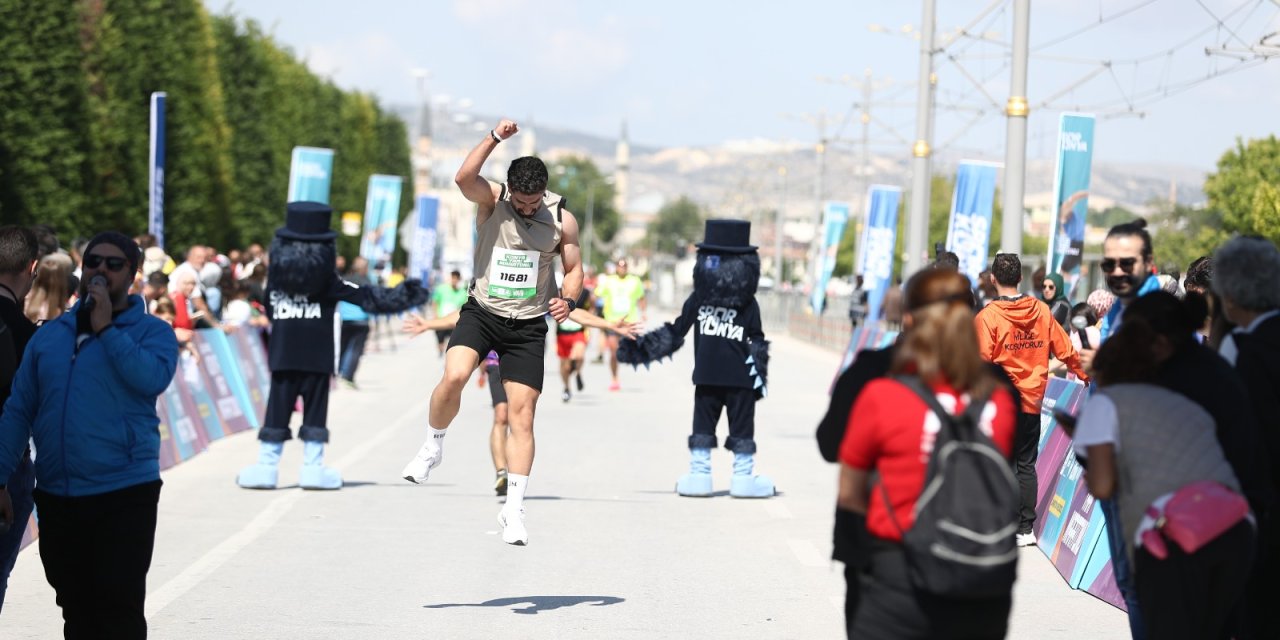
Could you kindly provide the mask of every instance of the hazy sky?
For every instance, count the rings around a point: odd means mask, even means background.
[[[862,127],[849,113],[861,90],[840,83],[841,76],[859,82],[868,68],[876,79],[894,83],[876,94],[871,135],[878,153],[910,153],[898,136],[914,140],[914,103],[919,43],[901,33],[903,26],[920,24],[921,2],[850,0],[649,0],[642,2],[605,2],[586,0],[251,0],[205,0],[210,9],[260,21],[275,37],[341,86],[373,92],[386,104],[416,102],[415,68],[429,69],[428,91],[438,99],[469,100],[471,112],[503,115],[614,136],[625,118],[633,142],[660,145],[709,145],[735,140],[817,141],[816,115],[826,112],[831,137],[858,138]],[[1157,101],[1167,90],[1239,64],[1234,58],[1205,55],[1205,47],[1225,45],[1238,49],[1280,29],[1280,8],[1270,0],[1038,0],[1032,2],[1030,91],[1032,108],[1030,154],[1050,154],[1060,111],[1082,109],[1113,115],[1135,105],[1146,117],[1108,117],[1098,121],[1094,159],[1105,162],[1172,162],[1210,168],[1237,136],[1256,137],[1280,133],[1280,58],[1216,78]],[[985,115],[939,109],[933,144],[973,156],[1000,160],[1004,146],[1003,104],[1008,94],[1007,42],[1011,39],[1012,2],[994,2],[999,7],[970,28],[989,39],[959,38],[938,56],[939,102],[984,108]],[[993,3],[986,0],[940,0],[938,34],[968,26]],[[1054,45],[1054,41],[1099,22],[1103,23]],[[875,33],[869,25],[882,25],[895,34]],[[980,91],[965,75],[984,82]]]

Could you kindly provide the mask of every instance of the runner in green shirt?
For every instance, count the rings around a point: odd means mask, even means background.
[[[435,318],[444,318],[459,310],[466,302],[469,296],[468,288],[461,285],[461,275],[459,271],[455,270],[450,273],[450,284],[446,286],[438,286],[432,294],[432,300],[435,306]],[[439,357],[443,358],[453,329],[436,330],[438,351]]]
[[[628,263],[623,257],[616,262],[616,274],[597,287],[596,296],[603,301],[603,318],[610,323],[622,320],[628,322],[644,322],[647,306],[643,281],[633,274],[628,274]],[[608,334],[605,338],[610,357],[610,368],[612,379],[609,388],[610,392],[619,390],[617,351],[619,344],[617,334]]]

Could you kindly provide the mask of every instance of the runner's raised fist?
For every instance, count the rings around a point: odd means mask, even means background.
[[[493,130],[495,134],[503,140],[508,139],[517,133],[519,129],[517,124],[510,120],[505,119],[500,121],[498,125]]]

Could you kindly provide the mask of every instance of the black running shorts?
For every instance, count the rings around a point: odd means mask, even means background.
[[[474,298],[469,298],[460,311],[460,315],[449,344],[450,349],[463,346],[473,349],[481,359],[491,350],[499,355],[502,380],[509,380],[523,384],[541,392],[544,379],[544,364],[546,345],[547,323],[544,317],[521,320],[500,317],[481,308]]]
[[[486,365],[485,370],[491,394],[492,403],[494,407],[508,402],[504,387],[502,386],[500,367],[499,365]]]

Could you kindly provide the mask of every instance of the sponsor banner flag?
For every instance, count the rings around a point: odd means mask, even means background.
[[[369,179],[364,220],[364,231],[359,254],[368,260],[371,267],[389,269],[391,257],[394,252],[401,195],[402,177],[376,174]]]
[[[298,146],[293,148],[292,153],[287,202],[310,201],[329,204],[331,176],[334,151],[332,149]]]
[[[238,331],[229,339],[239,355],[239,364],[229,374],[241,376],[249,397],[253,410],[246,416],[252,428],[257,428],[259,423],[255,415],[265,415],[266,402],[270,392],[271,378],[265,347],[259,331]]]
[[[151,97],[149,170],[149,217],[148,232],[156,237],[157,246],[164,247],[164,207],[165,153],[165,114],[166,94],[162,92],[152,92]]]
[[[1055,408],[1077,416],[1087,394],[1083,384],[1052,376],[1041,409],[1041,429],[1036,470],[1038,480],[1037,515],[1035,526],[1037,545],[1072,588],[1083,590],[1119,608],[1124,608],[1123,599],[1115,583],[1105,529],[1105,518],[1100,505],[1088,492],[1083,476],[1083,470],[1073,454],[1071,441],[1052,415]]]
[[[955,253],[959,259],[960,272],[968,277],[973,285],[977,285],[978,275],[986,269],[989,246],[998,164],[963,160],[958,166],[946,243],[946,249]]]
[[[879,321],[885,295],[892,282],[893,259],[898,221],[898,212],[902,191],[899,187],[884,185],[870,185],[868,199],[868,224],[863,254],[864,258],[864,287],[869,291],[867,323]]]
[[[424,284],[431,283],[432,268],[435,261],[435,252],[437,241],[437,228],[440,202],[438,197],[427,195],[421,195],[416,198],[417,225],[414,231],[413,243],[410,255],[410,265],[409,272],[411,276],[419,278]]]
[[[1093,115],[1066,113],[1061,115],[1054,192],[1054,231],[1050,234],[1048,256],[1050,272],[1064,275],[1066,294],[1070,298],[1080,277],[1090,181],[1095,119]]]
[[[819,254],[816,282],[811,297],[811,306],[816,314],[821,314],[824,309],[826,301],[826,288],[835,266],[839,243],[850,216],[850,207],[848,203],[840,202],[827,202],[824,206],[822,248]]]
[[[249,390],[241,374],[243,369],[250,368],[237,365],[240,360],[227,335],[219,329],[201,329],[196,332],[202,336],[204,342],[210,347],[222,370],[226,375],[226,380],[233,394],[240,404],[241,412],[255,429],[261,425],[258,419],[259,412],[251,399]],[[236,334],[245,332],[238,330]]]
[[[252,427],[228,380],[229,374],[225,371],[213,347],[201,333],[197,332],[194,341],[200,357],[200,371],[202,381],[216,414],[220,429],[224,435],[247,430]],[[247,367],[251,364],[241,360],[238,366],[232,368],[238,370],[243,367]],[[242,327],[237,333],[250,330]]]

